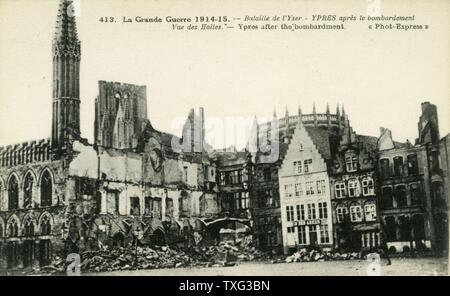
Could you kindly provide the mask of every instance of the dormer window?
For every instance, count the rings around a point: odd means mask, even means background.
[[[358,158],[354,155],[349,155],[345,157],[346,161],[346,168],[347,172],[353,172],[357,171],[358,162]]]

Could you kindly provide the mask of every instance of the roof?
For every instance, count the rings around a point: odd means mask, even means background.
[[[219,152],[215,151],[209,155],[214,158],[218,161],[219,166],[228,166],[241,165],[245,164],[249,162],[249,154],[247,151],[233,152]]]
[[[324,128],[318,127],[307,127],[305,128],[308,133],[321,154],[325,159],[331,159],[331,153],[330,138],[331,134],[330,131]]]

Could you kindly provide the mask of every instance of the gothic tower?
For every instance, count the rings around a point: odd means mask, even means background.
[[[56,29],[52,47],[53,55],[53,102],[52,125],[52,144],[54,148],[59,148],[63,147],[69,131],[80,134],[80,109],[79,84],[81,48],[77,33],[74,11],[72,0],[60,0],[56,25]]]

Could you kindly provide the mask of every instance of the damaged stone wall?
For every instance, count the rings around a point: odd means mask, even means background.
[[[160,231],[165,237],[166,241],[176,241],[185,234],[181,233],[181,225],[188,223],[190,232],[193,228],[194,222],[197,217],[213,217],[218,214],[217,198],[215,193],[206,193],[200,183],[204,177],[203,164],[174,159],[162,159],[158,153],[159,148],[156,137],[152,143],[147,142],[145,150],[142,154],[124,150],[98,148],[98,152],[90,145],[75,141],[73,147],[75,155],[69,170],[70,176],[71,204],[70,216],[78,231],[71,235],[79,248],[86,248],[93,247],[97,244],[112,244],[132,239],[136,229],[145,233],[144,240],[150,241],[155,238],[154,231]]]

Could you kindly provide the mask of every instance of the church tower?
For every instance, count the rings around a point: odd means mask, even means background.
[[[59,148],[63,147],[69,130],[77,134],[80,134],[80,109],[79,82],[80,68],[81,48],[77,33],[74,9],[72,0],[60,0],[56,25],[56,29],[52,47],[53,57],[53,102],[52,125],[52,144],[54,148]]]

